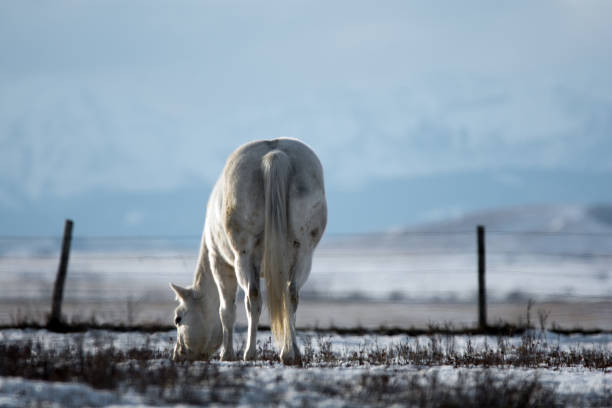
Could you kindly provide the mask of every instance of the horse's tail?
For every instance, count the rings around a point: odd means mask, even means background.
[[[269,311],[271,330],[276,342],[280,345],[284,345],[289,337],[289,295],[288,291],[289,281],[289,266],[285,258],[287,242],[287,227],[288,185],[291,168],[290,158],[283,152],[276,149],[263,156],[262,164],[265,198],[264,247],[263,251],[262,268],[267,290],[267,302]]]

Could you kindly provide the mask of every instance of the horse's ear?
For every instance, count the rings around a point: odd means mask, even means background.
[[[187,299],[191,296],[191,290],[180,286],[173,283],[170,283],[170,285],[171,289],[175,292],[177,300],[183,300],[183,301]]]

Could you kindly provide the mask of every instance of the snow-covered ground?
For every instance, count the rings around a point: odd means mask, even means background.
[[[456,254],[450,251],[432,249],[416,250],[378,247],[341,249],[323,244],[316,254],[311,274],[303,290],[305,295],[329,298],[361,297],[380,300],[387,299],[408,299],[412,301],[443,300],[472,300],[477,292],[476,255],[470,252]],[[76,250],[72,254],[65,294],[68,299],[119,299],[153,297],[172,299],[172,292],[167,288],[170,281],[187,284],[192,281],[197,251],[149,251],[93,252]],[[525,299],[548,300],[563,298],[595,300],[608,298],[612,290],[612,269],[609,258],[585,259],[580,256],[550,259],[543,255],[522,255],[518,252],[506,254],[488,254],[487,287],[489,300],[505,300],[520,297]],[[57,257],[33,257],[8,255],[0,257],[0,269],[3,275],[3,284],[0,290],[0,297],[7,298],[17,297],[26,298],[48,297],[53,286],[57,265]]]
[[[271,404],[286,406],[365,406],[369,405],[347,401],[341,396],[328,396],[320,391],[320,383],[334,384],[340,382],[357,385],[364,374],[413,376],[426,379],[436,377],[441,387],[451,387],[457,383],[461,377],[482,374],[485,369],[471,369],[444,366],[422,369],[411,367],[402,369],[381,367],[322,369],[310,369],[306,370],[282,367],[259,367],[247,369],[248,382],[237,406],[253,407]],[[46,406],[69,407],[100,406],[169,406],[174,405],[156,397],[138,394],[133,391],[122,393],[96,389],[87,385],[74,383],[47,382],[17,378],[0,378],[0,407]],[[536,376],[540,381],[558,392],[561,398],[567,398],[571,401],[578,402],[575,406],[606,406],[604,401],[609,401],[612,387],[611,375],[607,373],[576,369],[549,370],[545,369],[493,369],[486,369],[491,375],[502,379],[512,375],[522,379],[532,379]],[[315,379],[318,381],[317,388],[311,390],[306,387]],[[176,406],[186,406],[183,402]]]
[[[77,345],[82,346],[85,351],[93,351],[97,349],[112,347],[118,350],[144,347],[157,350],[172,350],[177,335],[175,331],[149,333],[133,332],[118,332],[102,330],[92,330],[82,333],[56,333],[45,330],[25,329],[5,329],[0,331],[0,343],[7,344],[20,344],[30,341],[41,344],[45,349],[51,349],[63,346],[71,347]],[[428,335],[417,336],[399,335],[390,336],[369,334],[365,335],[338,335],[319,332],[304,331],[299,333],[302,344],[310,340],[314,348],[318,348],[318,342],[311,339],[329,341],[334,351],[346,355],[359,348],[373,346],[386,347],[402,343],[427,345],[432,337]],[[535,335],[537,340],[553,346],[559,346],[559,350],[564,351],[580,348],[596,348],[612,352],[612,334],[582,335],[584,334],[559,335],[548,331],[542,332],[536,330]],[[470,335],[455,335],[453,336],[442,336],[443,341],[452,341],[457,350],[464,350],[468,342],[476,349],[483,348],[486,344],[489,349],[497,349],[498,336]],[[235,349],[243,346],[246,340],[246,333],[244,329],[238,328],[234,339]],[[521,336],[506,337],[509,345],[517,346],[523,341]],[[263,340],[270,338],[270,331],[258,331],[258,339]]]
[[[369,301],[405,303],[443,304],[473,305],[477,293],[475,225],[486,224],[487,301],[491,304],[491,317],[516,322],[516,311],[496,313],[495,304],[519,304],[522,309],[529,299],[551,303],[591,304],[602,313],[578,307],[575,316],[570,306],[562,308],[549,307],[554,321],[563,326],[608,327],[605,323],[612,299],[612,210],[608,207],[556,206],[536,206],[505,209],[470,214],[457,219],[379,234],[325,237],[315,254],[311,275],[301,293],[301,300],[313,304],[313,316],[309,315],[308,306],[302,307],[303,325],[334,323],[344,325],[363,323],[371,327],[383,324],[421,325],[432,320],[436,323],[448,321],[471,325],[476,312],[424,314],[401,320],[395,312],[390,314],[376,308],[364,312],[362,307],[343,321],[335,314],[332,318],[316,316],[320,308],[314,302],[341,301],[362,302]],[[75,236],[64,296],[67,312],[81,311],[80,319],[89,319],[93,313],[101,321],[126,322],[153,320],[168,322],[174,302],[168,282],[187,284],[192,282],[199,237],[189,237],[178,239],[94,239]],[[46,314],[56,272],[60,239],[43,240],[0,240],[0,321],[6,323],[18,316],[17,310],[37,316]],[[377,322],[375,313],[386,313],[388,318]]]
[[[612,218],[605,209],[575,206],[541,206],[476,213],[457,219],[389,233],[358,236],[330,236],[323,240],[315,255],[311,275],[303,290],[303,296],[334,298],[405,299],[412,301],[470,301],[477,293],[475,225],[487,225],[487,298],[492,301],[533,298],[538,301],[561,299],[588,300],[609,299],[612,292]],[[170,281],[186,284],[192,281],[197,253],[198,237],[178,242],[170,240],[94,240],[75,237],[65,294],[67,298],[122,300],[129,298],[138,299],[145,297],[170,300],[173,296],[167,286]],[[31,298],[48,297],[53,284],[57,267],[59,240],[26,241],[0,241],[0,271],[3,276],[0,298]]]
[[[336,364],[318,363],[303,368],[285,367],[277,363],[262,361],[246,364],[239,362],[222,363],[214,360],[210,363],[220,375],[239,377],[241,386],[238,400],[226,397],[242,406],[256,406],[273,403],[288,406],[318,405],[323,406],[357,406],[354,397],[362,394],[364,405],[378,405],[362,393],[375,391],[388,386],[395,396],[422,383],[424,387],[432,387],[432,382],[450,390],[461,386],[476,393],[487,375],[499,382],[535,381],[562,401],[580,405],[602,405],[611,402],[612,376],[610,368],[590,369],[580,365],[565,367],[496,367],[490,368],[443,365],[421,365],[411,362],[379,364],[348,362],[348,356],[364,350],[368,352],[400,345],[427,347],[431,340],[430,336],[411,337],[403,336],[351,336],[325,335],[309,332],[300,334],[303,354],[307,343],[317,350],[324,346],[346,363]],[[152,390],[142,391],[127,386],[114,390],[102,390],[78,383],[47,382],[16,377],[0,377],[0,406],[12,407],[38,405],[63,406],[101,406],[172,405],[176,402],[160,399]],[[29,341],[41,345],[43,351],[65,347],[82,347],[87,352],[111,348],[124,351],[135,348],[144,348],[168,352],[175,337],[175,332],[163,332],[150,334],[97,331],[73,334],[60,334],[39,330],[2,330],[0,334],[0,345],[23,344]],[[534,333],[537,342],[569,352],[584,349],[612,352],[612,335],[582,336],[560,336],[548,333]],[[493,350],[499,347],[498,338],[483,336],[441,336],[440,340],[443,351],[451,341],[455,350],[464,354],[469,346],[477,353],[486,347]],[[210,390],[205,386],[184,397],[188,401],[211,401]],[[524,340],[520,337],[505,338],[507,348],[518,347]],[[238,333],[234,344],[238,348],[244,343],[244,333]],[[259,332],[258,337],[262,343],[271,335],[267,332]],[[218,395],[219,401],[224,401],[224,395]],[[378,404],[385,405],[382,398]]]

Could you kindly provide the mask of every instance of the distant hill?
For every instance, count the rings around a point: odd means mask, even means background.
[[[446,231],[470,231],[478,225],[483,225],[490,230],[523,232],[527,231],[553,233],[612,233],[612,205],[581,206],[577,205],[532,205],[493,209],[472,212],[456,218],[424,224],[415,228],[406,229],[402,231],[405,235],[411,232]]]
[[[487,249],[502,251],[531,252],[536,251],[573,254],[612,253],[612,205],[595,205],[591,206],[552,204],[550,205],[526,205],[471,212],[458,217],[423,224],[386,233],[369,234],[336,241],[336,245],[346,246],[371,247],[396,250],[423,250],[432,249],[449,251],[475,249],[476,245],[476,226],[485,225]]]

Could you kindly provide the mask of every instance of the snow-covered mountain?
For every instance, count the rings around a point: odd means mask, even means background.
[[[384,248],[396,250],[442,250],[457,251],[476,250],[476,227],[480,225],[485,227],[487,249],[498,251],[524,252],[545,251],[558,254],[566,254],[579,256],[594,252],[612,254],[612,205],[593,205],[589,206],[561,204],[529,205],[475,211],[460,216],[401,229],[395,231],[334,240],[330,240],[333,245],[348,247],[352,246]]]
[[[546,233],[612,233],[612,205],[595,205],[591,206],[569,205],[562,205],[529,205],[473,212],[454,218],[426,224],[417,228],[404,230],[404,235],[413,232],[450,231],[472,231],[476,225],[482,225],[493,231],[520,232],[530,231]]]

